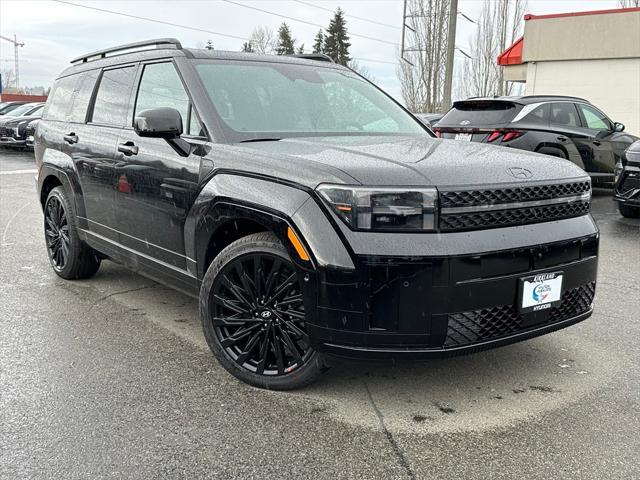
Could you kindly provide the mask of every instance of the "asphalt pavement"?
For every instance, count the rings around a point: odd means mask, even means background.
[[[640,477],[640,345],[640,220],[623,219],[606,191],[596,193],[592,209],[602,233],[595,313],[588,321],[543,337],[474,355],[415,364],[344,363],[335,366],[312,387],[294,393],[265,392],[240,383],[219,366],[207,348],[197,316],[197,301],[105,261],[93,279],[71,282],[58,278],[49,267],[42,232],[43,219],[34,186],[35,167],[32,154],[0,149],[0,479],[79,478],[362,479],[513,479],[624,479]]]

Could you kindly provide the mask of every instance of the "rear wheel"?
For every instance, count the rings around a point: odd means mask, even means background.
[[[222,251],[210,266],[204,278],[200,293],[200,313],[207,341],[212,351],[224,368],[239,379],[256,387],[281,390],[300,388],[314,381],[325,369],[320,355],[311,346],[306,327],[306,318],[300,285],[296,271],[285,249],[272,233],[257,233],[237,240]]]
[[[44,229],[47,251],[50,262],[56,274],[65,279],[73,279],[88,278],[92,276],[99,270],[100,260],[97,256],[95,251],[83,243],[78,236],[76,220],[69,201],[63,188],[59,186],[51,190],[45,203],[44,212]]]
[[[639,218],[640,216],[640,207],[636,207],[628,205],[618,202],[618,208],[621,215],[627,218]]]

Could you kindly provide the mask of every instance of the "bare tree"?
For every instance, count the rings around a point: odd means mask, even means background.
[[[461,86],[461,92],[464,97],[475,96],[509,95],[515,92],[513,83],[504,81],[503,67],[497,65],[497,56],[512,44],[521,33],[523,16],[526,6],[526,0],[485,0],[476,31],[475,35],[470,39],[470,58],[465,58],[462,71]]]
[[[251,47],[253,52],[263,54],[269,54],[273,53],[276,47],[276,38],[274,32],[271,28],[264,26],[258,26],[251,32],[250,41]]]
[[[375,79],[367,68],[356,60],[351,58],[347,66],[352,70],[364,77],[368,80],[375,83]]]
[[[446,48],[447,44],[448,18],[450,4],[449,0],[407,0],[407,16],[406,21],[411,30],[406,31],[410,33],[405,40],[405,50],[397,70],[404,102],[410,110],[418,112],[436,112],[441,109],[444,85]]]
[[[5,91],[13,87],[15,87],[15,75],[13,69],[3,69],[2,74],[2,91]]]
[[[618,0],[619,6],[622,8],[629,8],[640,7],[640,0]]]

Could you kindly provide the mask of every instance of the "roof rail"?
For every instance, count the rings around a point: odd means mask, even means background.
[[[97,51],[87,54],[81,56],[71,60],[71,64],[80,63],[85,63],[89,61],[107,57],[107,54],[112,54],[117,52],[130,53],[129,50],[141,50],[145,47],[151,47],[162,48],[163,46],[172,45],[175,49],[179,50],[183,49],[181,44],[176,38],[158,38],[160,39],[155,39],[137,42],[132,43]]]
[[[531,99],[540,98],[564,98],[569,99],[580,100],[585,102],[589,101],[581,97],[565,95],[554,95],[556,94],[542,95],[538,94],[536,95],[527,95],[520,97],[523,98]]]
[[[297,58],[326,62],[335,63],[335,61],[329,56],[325,54],[319,53],[310,53],[308,54],[298,54],[290,55]]]

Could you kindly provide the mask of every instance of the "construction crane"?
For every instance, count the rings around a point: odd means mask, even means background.
[[[19,90],[19,53],[18,48],[24,46],[24,42],[18,42],[15,33],[13,39],[0,35],[0,38],[9,42],[13,43],[14,47],[14,61],[15,67],[14,65],[15,77],[15,88]]]

